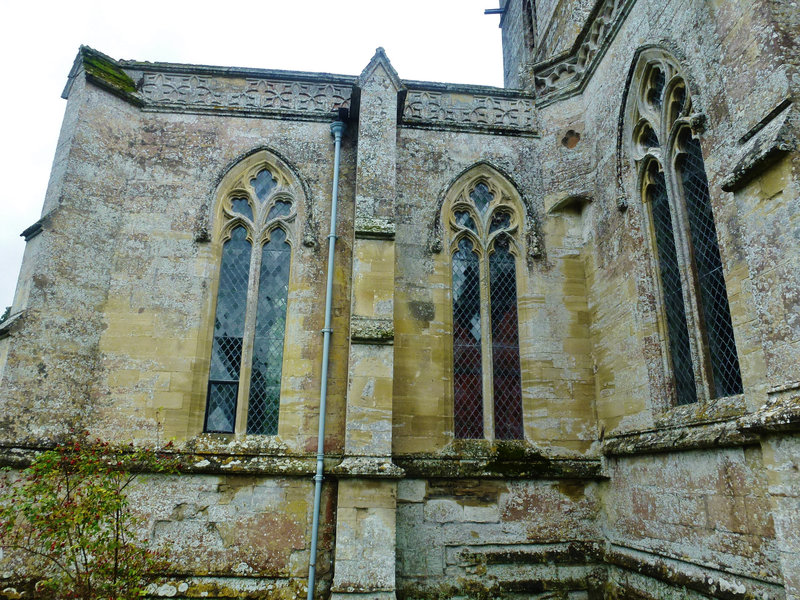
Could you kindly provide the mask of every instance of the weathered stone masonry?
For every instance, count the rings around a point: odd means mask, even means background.
[[[155,445],[172,438],[183,467],[177,475],[147,475],[132,493],[154,545],[169,545],[175,572],[155,597],[295,599],[306,595],[320,383],[324,287],[334,165],[329,122],[347,114],[342,156],[317,594],[317,598],[800,599],[800,238],[798,128],[800,9],[791,0],[500,0],[506,89],[402,80],[380,48],[360,76],[351,76],[115,60],[87,47],[81,48],[65,87],[66,112],[41,219],[24,232],[27,245],[11,316],[0,324],[0,440],[4,462],[14,467],[78,427],[108,440]],[[292,202],[291,255],[277,435],[245,434],[241,409],[237,433],[203,433],[223,243],[223,203],[236,196],[242,172],[267,164]],[[453,204],[479,182],[516,207],[513,240],[523,439],[497,440],[492,402],[484,403],[484,439],[456,439],[453,258]],[[670,115],[701,149],[744,393],[715,398],[694,266],[680,195],[679,167],[669,163],[670,131],[656,142],[642,134],[641,114],[655,123],[658,99],[638,92],[659,86],[648,61],[658,55],[674,67],[687,99]],[[677,406],[659,253],[642,169],[653,160],[665,166],[687,323],[699,401]],[[3,570],[8,596],[25,578],[13,570]]]

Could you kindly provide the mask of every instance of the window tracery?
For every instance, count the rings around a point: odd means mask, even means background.
[[[725,397],[742,393],[743,389],[709,188],[700,145],[692,131],[692,99],[685,80],[674,60],[661,51],[653,49],[642,53],[636,66],[628,101],[627,119],[632,158],[638,167],[641,198],[647,208],[660,289],[661,309],[670,372],[677,404],[691,404],[703,398]]]
[[[277,164],[252,158],[240,169],[241,173],[222,195],[217,212],[218,241],[221,245],[221,259],[213,330],[204,431],[218,433],[245,432],[249,434],[275,435],[278,428],[281,378],[294,224],[297,215],[296,198],[291,180]]]
[[[445,220],[449,225],[452,286],[454,434],[457,439],[523,439],[523,424],[519,342],[517,273],[519,262],[525,254],[521,246],[523,217],[517,200],[493,178],[490,169],[482,168],[458,188],[451,201],[444,205]]]

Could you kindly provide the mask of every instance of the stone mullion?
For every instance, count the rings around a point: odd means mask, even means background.
[[[483,385],[483,404],[484,438],[492,441],[495,436],[494,417],[492,351],[491,318],[490,283],[489,259],[488,248],[481,248],[480,271],[481,317],[481,329]]]
[[[261,264],[263,246],[260,235],[253,235],[247,298],[242,345],[242,353],[238,391],[235,425],[234,431],[238,433],[246,433],[248,411],[250,380],[252,369],[253,348],[257,311],[259,276]]]

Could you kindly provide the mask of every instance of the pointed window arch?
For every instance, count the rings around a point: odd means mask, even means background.
[[[520,439],[524,438],[519,341],[518,296],[517,281],[523,249],[523,212],[517,192],[497,172],[485,165],[480,165],[469,172],[452,188],[443,207],[443,221],[449,224],[452,287],[454,436],[463,439]]]
[[[641,198],[647,207],[650,229],[654,243],[668,360],[676,404],[690,404],[704,398],[724,397],[743,393],[743,387],[713,210],[701,147],[691,128],[692,100],[686,81],[674,59],[657,48],[642,52],[634,69],[626,116],[626,131],[630,132],[631,154],[638,168]]]
[[[215,218],[216,241],[221,245],[221,258],[214,316],[204,431],[214,433],[238,433],[276,435],[278,428],[282,367],[292,250],[298,190],[287,170],[265,152],[260,152],[234,168],[222,185]]]

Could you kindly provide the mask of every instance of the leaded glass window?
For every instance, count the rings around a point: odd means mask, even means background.
[[[639,82],[629,102],[628,119],[632,124],[632,150],[641,172],[642,198],[647,204],[659,278],[666,347],[676,404],[690,404],[701,398],[724,397],[742,393],[743,388],[718,238],[701,148],[691,129],[692,100],[686,84],[675,62],[662,53],[652,51],[643,53],[635,72],[635,80]]]
[[[222,198],[218,215],[222,252],[217,292],[205,422],[205,432],[230,433],[241,431],[251,434],[273,435],[277,433],[291,256],[290,234],[296,214],[294,198],[283,186],[277,169],[261,165],[249,170],[237,183],[233,192]]]
[[[523,439],[523,425],[517,298],[517,261],[521,254],[518,241],[520,217],[516,203],[489,180],[479,177],[467,184],[447,209],[451,235],[452,312],[453,318],[453,366],[454,436],[463,439]]]
[[[723,397],[743,393],[740,370],[717,236],[710,198],[709,188],[699,142],[692,137],[688,129],[684,129],[679,140],[682,151],[676,157],[676,167],[679,177],[679,189],[685,205],[691,240],[700,309],[711,367],[711,389],[714,397]]]

